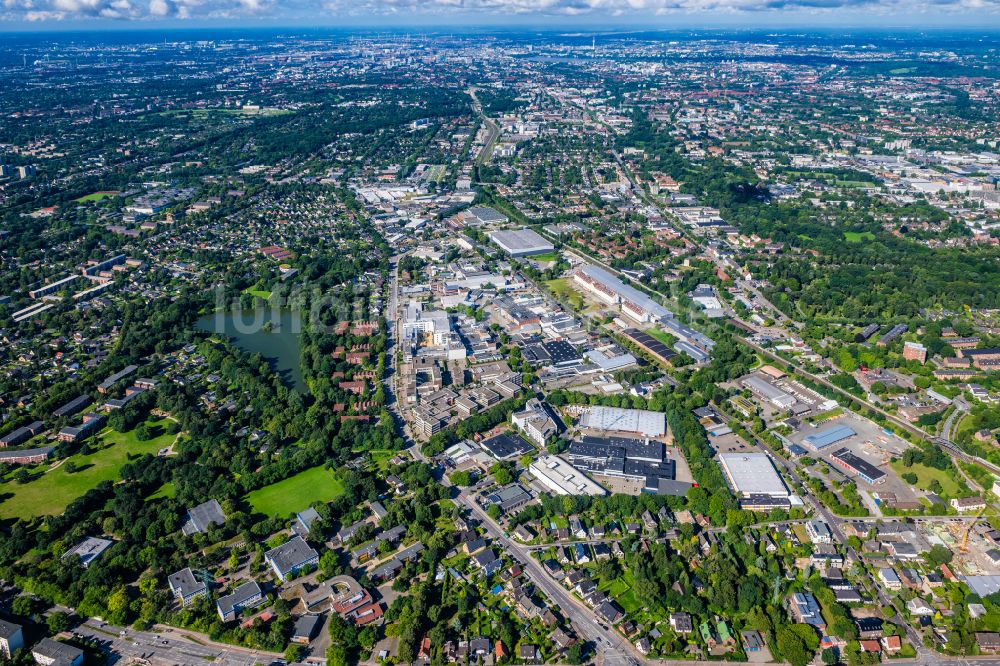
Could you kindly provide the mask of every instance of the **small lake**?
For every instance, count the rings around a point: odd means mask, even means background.
[[[258,353],[269,362],[273,370],[278,373],[285,385],[297,392],[304,393],[308,390],[300,365],[300,354],[299,333],[301,329],[301,315],[288,310],[276,311],[270,308],[259,308],[253,310],[218,312],[201,317],[196,324],[199,329],[215,334],[225,334],[238,348],[249,353]]]

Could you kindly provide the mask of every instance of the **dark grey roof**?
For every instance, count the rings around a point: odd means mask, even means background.
[[[70,416],[78,412],[90,404],[91,398],[86,394],[78,397],[61,406],[53,411],[53,415],[57,417]]]
[[[32,649],[33,654],[41,655],[51,661],[51,666],[68,666],[83,655],[83,651],[71,645],[53,640],[47,637],[38,642]]]
[[[189,535],[198,532],[205,532],[212,524],[225,524],[226,517],[218,501],[213,499],[188,510],[189,521],[183,527],[184,534]]]
[[[272,563],[282,576],[303,565],[310,560],[318,557],[318,553],[300,537],[296,536],[284,544],[265,552],[265,558]]]
[[[312,640],[316,633],[322,621],[321,617],[317,615],[303,615],[294,624],[292,635],[293,637],[302,638],[306,640]]]
[[[0,620],[0,638],[7,639],[12,638],[16,633],[22,629],[21,625],[20,625],[2,620]]]
[[[112,387],[117,382],[135,372],[139,368],[135,365],[129,365],[120,371],[106,378],[99,386],[99,388],[108,389]]]
[[[0,460],[9,459],[16,459],[24,457],[31,457],[39,455],[50,455],[57,447],[55,446],[47,446],[39,448],[3,451],[0,451]]]
[[[482,442],[481,446],[498,459],[506,459],[521,455],[534,449],[530,444],[516,434],[504,434],[497,435]]]
[[[219,598],[217,603],[219,608],[225,616],[233,612],[236,607],[261,594],[261,590],[256,581],[251,580],[241,585],[230,594]]]
[[[398,552],[395,558],[402,561],[407,561],[415,558],[418,554],[424,550],[424,546],[421,542],[417,542]]]
[[[168,584],[175,594],[179,594],[186,598],[203,591],[207,589],[205,583],[196,579],[190,568],[186,568],[168,576]]]

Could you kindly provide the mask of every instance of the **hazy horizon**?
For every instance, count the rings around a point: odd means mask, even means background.
[[[272,29],[464,31],[501,30],[561,31],[578,30],[587,32],[697,30],[843,30],[920,31],[959,30],[992,34],[1000,31],[1000,0],[939,0],[931,5],[913,0],[419,0],[327,0],[318,4],[297,0],[8,0],[0,6],[0,32],[24,32],[250,29]]]

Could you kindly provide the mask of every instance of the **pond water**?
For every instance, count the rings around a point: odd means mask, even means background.
[[[249,353],[259,353],[269,362],[273,370],[278,373],[285,385],[298,392],[304,393],[308,390],[300,365],[300,354],[299,333],[301,329],[301,317],[298,313],[287,310],[274,310],[270,308],[260,308],[251,310],[219,312],[201,317],[197,323],[199,329],[215,334],[226,335],[237,347]]]

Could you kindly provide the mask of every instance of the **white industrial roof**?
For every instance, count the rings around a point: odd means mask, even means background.
[[[745,496],[756,495],[766,495],[782,497],[787,497],[789,493],[783,481],[766,454],[762,453],[724,453],[719,456],[720,463],[727,478],[736,494]]]
[[[603,496],[606,492],[602,487],[590,479],[579,469],[557,456],[549,455],[538,458],[530,465],[529,469],[547,488],[560,495],[590,495]]]
[[[542,252],[554,250],[554,246],[548,241],[537,233],[529,229],[517,229],[513,230],[495,231],[488,234],[491,240],[510,254],[517,254],[527,252]]]
[[[640,433],[648,437],[659,437],[664,435],[666,430],[664,413],[642,410],[598,406],[588,407],[584,413],[580,423],[581,427],[599,430],[608,430],[635,433]]]
[[[754,390],[771,401],[791,404],[795,402],[795,398],[789,394],[766,381],[756,376],[750,376],[744,380],[744,384],[749,388]]]

